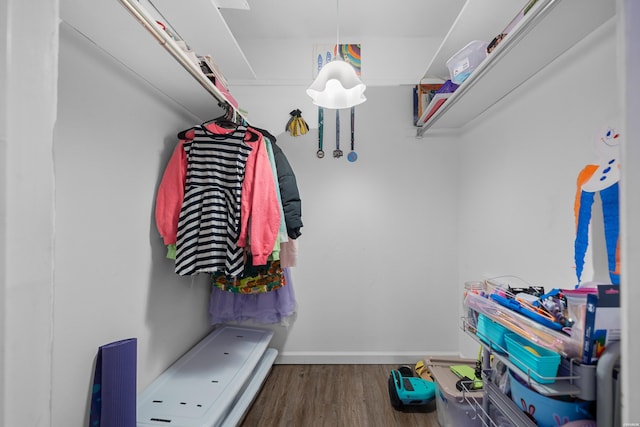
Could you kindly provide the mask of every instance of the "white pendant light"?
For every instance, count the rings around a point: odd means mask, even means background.
[[[314,104],[324,108],[333,109],[344,109],[353,107],[362,103],[367,100],[364,94],[366,86],[357,75],[355,69],[351,65],[344,61],[336,54],[333,61],[323,66],[318,75],[306,92],[312,99]],[[337,18],[339,27],[339,5],[337,0]],[[338,33],[336,49],[339,49],[339,28]]]
[[[306,92],[312,99],[314,104],[324,108],[335,109],[343,109],[352,107],[363,103],[366,99],[364,92],[366,88],[365,84],[359,79],[353,67],[347,63],[339,59],[335,59],[323,67],[315,80]]]

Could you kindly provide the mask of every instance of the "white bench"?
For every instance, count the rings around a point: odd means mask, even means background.
[[[201,427],[236,426],[240,423],[261,387],[273,364],[278,352],[272,348],[267,348],[274,332],[261,329],[226,325],[217,328],[173,364],[146,388],[137,398],[137,427]]]

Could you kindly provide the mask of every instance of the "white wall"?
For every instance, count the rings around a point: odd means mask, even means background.
[[[314,43],[335,43],[331,40],[242,40],[243,49],[257,76],[256,82],[234,82],[231,91],[254,125],[271,130],[294,167],[303,202],[303,236],[299,239],[300,255],[294,283],[299,306],[297,318],[289,328],[274,327],[276,343],[282,344],[277,363],[410,362],[427,354],[456,353],[457,307],[460,303],[454,276],[456,229],[451,212],[455,211],[457,178],[456,145],[447,140],[417,140],[411,122],[412,95],[410,86],[397,86],[402,83],[416,83],[440,43],[439,39],[340,40],[345,43],[362,42],[363,60],[362,78],[367,85],[367,102],[356,108],[355,147],[360,159],[354,163],[331,157],[335,146],[335,110],[325,110],[324,149],[326,157],[320,161],[316,156],[318,131],[317,107],[313,106],[305,91],[312,80]],[[293,138],[283,131],[290,111],[298,107],[313,130],[303,137]],[[341,112],[341,147],[345,154],[349,151],[349,111]],[[293,56],[290,52],[308,53]]]
[[[55,118],[58,39],[57,34],[58,1],[45,0],[26,2],[8,0],[0,4],[0,62],[2,69],[0,75],[0,228],[0,426],[50,426],[51,357],[52,327],[53,257],[52,244],[54,236],[53,201],[54,180],[51,153],[53,140],[52,134]]]
[[[456,353],[457,303],[455,276],[456,227],[451,212],[455,211],[457,178],[456,145],[445,140],[417,140],[411,123],[411,87],[374,87],[367,89],[368,101],[356,108],[355,133],[355,150],[360,157],[354,163],[331,157],[335,146],[335,110],[325,110],[324,159],[317,159],[317,127],[302,137],[293,138],[283,131],[290,110],[300,108],[313,127],[317,119],[317,110],[299,87],[258,87],[232,88],[257,126],[272,128],[295,170],[302,198],[304,228],[299,243],[299,262],[295,272],[295,289],[299,306],[297,318],[289,331],[278,362],[320,362],[411,361],[428,353]],[[349,110],[341,111],[341,150],[349,152]]]
[[[206,313],[209,289],[204,277],[182,279],[173,272],[172,262],[164,258],[165,250],[153,220],[155,192],[167,161],[175,146],[177,131],[190,126],[193,120],[63,22],[60,37],[60,55],[59,104],[53,152],[56,183],[55,306],[53,321],[54,332],[53,353],[52,426],[85,426],[96,353],[99,345],[131,337],[138,338],[138,389],[143,388],[210,330]]]
[[[7,138],[8,101],[6,96],[8,88],[8,72],[6,65],[0,68],[0,170],[5,171],[7,163]],[[0,216],[4,219],[0,223],[0,243],[0,271],[6,272],[6,255],[7,251],[6,238],[6,222],[4,218],[6,214],[6,209],[7,201],[6,197],[7,177],[3,173],[0,177]],[[5,353],[4,348],[6,337],[5,327],[0,328],[0,366],[4,368],[0,368],[0,413],[5,414],[6,391],[5,364]],[[0,277],[0,321],[2,325],[6,324],[6,306],[4,303],[6,296],[7,277],[3,273]],[[0,28],[4,29],[8,28],[9,17],[8,10],[8,2],[2,2],[0,5]],[[10,36],[7,30],[0,32],[0,58],[7,58],[7,38]]]
[[[465,280],[479,280],[498,275],[517,275],[534,284],[550,288],[572,288],[577,282],[574,265],[574,204],[577,176],[584,166],[595,162],[594,140],[599,130],[611,118],[619,117],[618,98],[615,88],[616,64],[615,21],[610,21],[509,96],[488,114],[479,118],[463,137],[460,162],[463,173],[459,196],[459,261],[460,287]],[[460,348],[469,354],[477,354],[477,345],[470,345],[464,336]],[[519,285],[523,283],[513,278],[505,278],[507,282]]]

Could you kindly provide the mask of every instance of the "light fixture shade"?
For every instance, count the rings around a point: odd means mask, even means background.
[[[341,60],[335,60],[326,64],[320,71],[317,77],[311,85],[306,91],[308,95],[312,98],[314,104],[324,108],[333,109],[343,109],[352,107],[360,104],[367,100],[364,94],[366,86],[358,77],[353,67],[347,63]]]

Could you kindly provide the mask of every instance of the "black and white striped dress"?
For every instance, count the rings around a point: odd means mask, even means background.
[[[187,169],[184,198],[179,218],[177,235],[175,272],[182,276],[191,275],[201,272],[223,272],[228,275],[237,276],[243,272],[243,248],[238,247],[241,204],[241,192],[246,163],[252,148],[244,142],[246,127],[240,126],[227,134],[216,134],[203,127],[196,128],[194,139],[183,143],[187,159]]]

